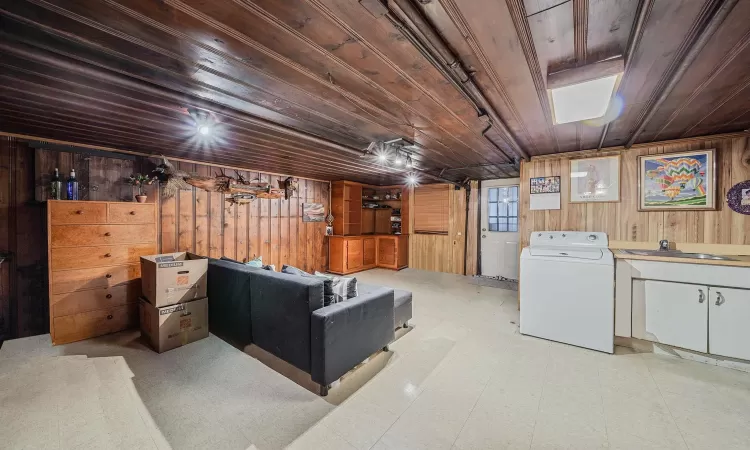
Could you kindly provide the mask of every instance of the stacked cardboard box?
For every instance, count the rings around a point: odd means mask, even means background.
[[[153,348],[160,353],[208,337],[208,316],[207,275],[208,259],[191,253],[180,252],[140,257],[143,295],[140,302],[140,320],[142,333],[149,339]]]

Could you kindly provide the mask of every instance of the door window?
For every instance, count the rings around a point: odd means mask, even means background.
[[[498,232],[518,232],[518,202],[519,186],[506,186],[504,187],[496,187],[488,189],[488,219],[489,231]]]

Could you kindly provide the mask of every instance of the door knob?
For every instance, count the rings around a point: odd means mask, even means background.
[[[482,235],[482,238],[486,238],[487,236],[486,235]]]

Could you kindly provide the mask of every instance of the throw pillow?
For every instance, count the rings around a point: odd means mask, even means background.
[[[263,268],[262,257],[263,256],[258,256],[258,257],[251,260],[244,264],[250,267],[259,268]]]
[[[314,275],[328,278],[332,280],[334,294],[336,297],[336,303],[350,299],[358,296],[357,285],[357,279],[354,277],[342,277],[324,274],[316,271]]]
[[[310,274],[293,266],[285,265],[282,268],[282,273],[307,277],[313,277],[321,279],[324,285],[323,307],[328,306],[336,302],[336,300],[333,288],[333,282],[330,278],[323,276],[319,276]]]
[[[265,265],[262,267],[264,270],[275,271],[275,265],[271,264],[269,265]]]

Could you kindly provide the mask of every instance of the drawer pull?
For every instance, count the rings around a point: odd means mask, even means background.
[[[105,231],[104,236],[108,237],[112,235],[111,234],[110,232],[106,232]]]
[[[103,256],[107,257],[111,257],[112,256],[111,253],[107,253]]]
[[[77,209],[76,214],[81,215],[83,214],[83,210],[78,210]]]
[[[112,316],[111,314],[107,316],[108,321],[109,320],[113,319],[113,314]]]
[[[726,302],[725,301],[724,296],[721,294],[722,293],[717,291],[717,295],[715,305],[718,306],[719,306]]]
[[[705,300],[705,298],[704,291],[701,289],[698,290],[699,294],[699,303],[703,303]]]
[[[130,211],[130,215],[134,215],[137,213],[134,211]]]
[[[107,294],[106,297],[107,299],[111,299],[112,298],[112,294]]]
[[[112,276],[112,274],[106,274],[106,278],[111,278]]]

